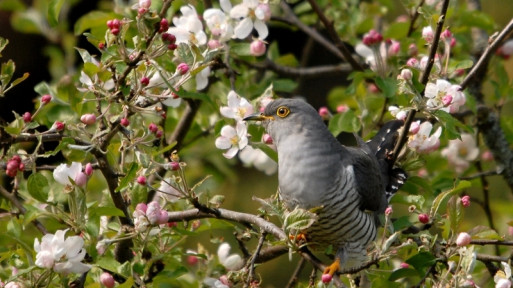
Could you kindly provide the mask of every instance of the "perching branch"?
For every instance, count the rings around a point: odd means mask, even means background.
[[[350,65],[343,63],[336,65],[327,65],[311,67],[295,67],[283,66],[278,64],[267,58],[265,60],[259,63],[242,62],[246,65],[259,70],[269,70],[273,71],[282,76],[289,77],[314,78],[320,78],[331,75],[343,74],[346,75],[353,71]]]
[[[26,212],[26,208],[24,208],[23,204],[19,201],[16,195],[8,191],[2,186],[0,186],[0,195],[8,200],[19,210],[21,214],[25,214]],[[41,222],[36,219],[35,219],[30,222],[43,234],[47,234],[48,232]]]

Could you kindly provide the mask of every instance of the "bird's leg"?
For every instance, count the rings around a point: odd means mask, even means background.
[[[289,239],[295,241],[297,243],[305,243],[307,241],[306,234],[304,233],[300,233],[293,235],[289,235]]]
[[[336,257],[334,262],[330,265],[325,268],[323,274],[328,274],[331,276],[333,276],[340,268],[340,258],[338,257]]]

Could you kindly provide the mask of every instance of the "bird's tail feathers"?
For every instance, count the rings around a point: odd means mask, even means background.
[[[386,196],[388,201],[396,193],[405,182],[409,176],[407,174],[402,168],[396,167],[390,165],[389,156],[393,150],[397,142],[400,130],[403,126],[404,122],[400,120],[394,120],[385,123],[375,136],[370,140],[366,144],[371,153],[376,156],[382,172],[382,175],[386,182]]]

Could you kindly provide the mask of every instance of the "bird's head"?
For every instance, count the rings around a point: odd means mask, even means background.
[[[277,99],[268,104],[263,113],[253,114],[243,119],[246,121],[262,121],[264,126],[275,142],[278,141],[282,138],[309,128],[314,128],[327,129],[321,118],[315,109],[305,101],[297,99]]]

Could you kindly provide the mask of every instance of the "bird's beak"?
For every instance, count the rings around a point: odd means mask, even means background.
[[[270,120],[274,120],[274,117],[272,116],[267,116],[262,113],[257,113],[246,117],[242,120],[247,121],[261,121]]]

